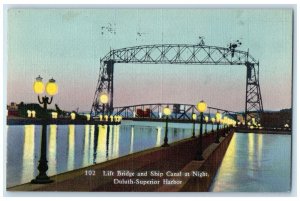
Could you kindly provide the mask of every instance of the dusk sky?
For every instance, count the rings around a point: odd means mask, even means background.
[[[204,42],[208,45],[226,47],[229,43],[239,39],[244,44],[238,49],[247,51],[248,47],[251,55],[260,62],[260,83],[264,108],[266,110],[277,110],[291,107],[292,51],[292,10],[286,9],[10,9],[8,13],[7,34],[8,41],[7,86],[7,102],[38,102],[32,88],[33,82],[38,75],[42,76],[45,82],[53,77],[59,85],[59,93],[54,97],[54,101],[64,110],[71,110],[90,111],[99,75],[99,59],[107,54],[109,50],[139,45],[158,44],[197,44],[200,36],[205,36]],[[116,64],[114,78],[114,106],[121,106],[146,103],[164,103],[168,102],[196,104],[197,101],[205,100],[209,106],[236,111],[243,111],[245,104],[246,72],[246,66],[180,65]],[[116,34],[105,31],[100,27],[111,26]]]

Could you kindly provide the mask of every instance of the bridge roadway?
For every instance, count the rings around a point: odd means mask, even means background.
[[[135,153],[105,162],[87,167],[64,173],[50,177],[56,182],[48,184],[33,184],[29,183],[6,189],[9,191],[69,191],[124,192],[166,192],[179,191],[202,192],[208,191],[210,185],[216,173],[235,130],[231,129],[225,136],[225,130],[219,130],[221,138],[219,143],[215,143],[216,131],[203,136],[203,145],[204,151],[203,153],[204,161],[195,161],[196,152],[199,147],[199,138],[190,138],[177,142],[173,143],[168,147],[158,147]],[[147,171],[148,175],[143,177],[113,176],[103,176],[103,171],[107,172],[112,171],[116,173],[119,169],[135,173]],[[160,181],[160,184],[149,184],[145,185],[129,184],[115,184],[114,179],[123,180],[138,179],[145,181]],[[167,171],[176,172],[188,172],[197,171],[207,176],[202,177],[188,177],[184,176],[174,177],[165,176]],[[152,170],[158,172],[165,174],[161,177],[154,177],[149,175]],[[170,182],[176,180],[179,184],[168,185],[163,183],[167,178]],[[85,172],[91,170],[95,173],[88,177]]]

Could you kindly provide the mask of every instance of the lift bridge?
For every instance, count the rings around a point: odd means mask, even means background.
[[[91,115],[106,114],[120,114],[123,112],[134,114],[135,108],[140,107],[150,109],[150,113],[156,117],[158,112],[154,112],[155,109],[161,107],[162,104],[127,106],[120,108],[114,108],[113,102],[114,100],[114,87],[113,83],[114,77],[114,64],[119,63],[148,64],[169,64],[192,65],[237,65],[246,67],[246,83],[245,110],[244,117],[247,123],[248,122],[255,118],[257,122],[260,122],[260,117],[263,110],[263,106],[259,82],[259,62],[252,57],[249,53],[249,51],[240,51],[230,45],[230,47],[224,47],[210,46],[202,44],[162,44],[158,45],[144,45],[111,50],[105,57],[100,60],[100,69],[98,81],[95,93],[91,110]],[[195,110],[195,106],[191,105],[181,104],[185,107],[190,107],[190,110],[185,109],[181,115],[178,115],[178,119],[183,118],[190,118],[191,115],[187,115],[188,112]],[[102,106],[99,102],[99,95],[104,92],[109,94],[109,103]]]

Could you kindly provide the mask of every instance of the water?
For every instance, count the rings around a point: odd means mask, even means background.
[[[95,163],[99,163],[136,152],[155,147],[161,146],[163,142],[165,130],[165,123],[161,122],[141,122],[123,121],[121,125],[113,126],[100,126],[98,135],[94,135],[95,126],[89,125],[49,125],[47,129],[48,151],[47,155],[49,168],[47,172],[48,176],[56,175],[56,174],[88,166]],[[41,126],[37,125],[26,125],[24,126],[8,126],[7,131],[7,187],[9,187],[29,182],[37,176],[38,172],[37,168],[40,155]],[[192,124],[174,123],[169,123],[168,137],[170,143],[191,137],[192,133]],[[199,134],[199,124],[196,127],[196,134]],[[207,124],[207,129],[211,130],[212,126]]]
[[[291,175],[291,135],[285,135],[258,134],[248,133],[250,134],[235,133],[227,150],[223,160],[209,191],[222,192],[285,192],[290,191]]]

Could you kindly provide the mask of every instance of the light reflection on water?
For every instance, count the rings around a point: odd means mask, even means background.
[[[291,135],[256,134],[252,133],[245,134],[239,133],[235,133],[231,141],[215,178],[210,188],[210,191],[219,192],[286,192],[290,190],[290,185],[291,177],[290,179],[291,157]]]
[[[165,127],[165,122],[133,122],[123,121],[122,125],[112,126],[98,126],[98,133],[95,133],[95,125],[49,125],[47,129],[48,150],[47,155],[49,169],[46,173],[50,176],[71,170],[110,160],[115,158],[147,149],[160,146],[163,142]],[[27,125],[23,126],[7,126],[7,187],[29,182],[38,174],[37,168],[40,155],[41,126],[37,125]],[[192,124],[169,123],[169,143],[191,137],[192,133]],[[196,125],[196,135],[199,135],[199,125]],[[208,132],[212,127],[208,124]]]

